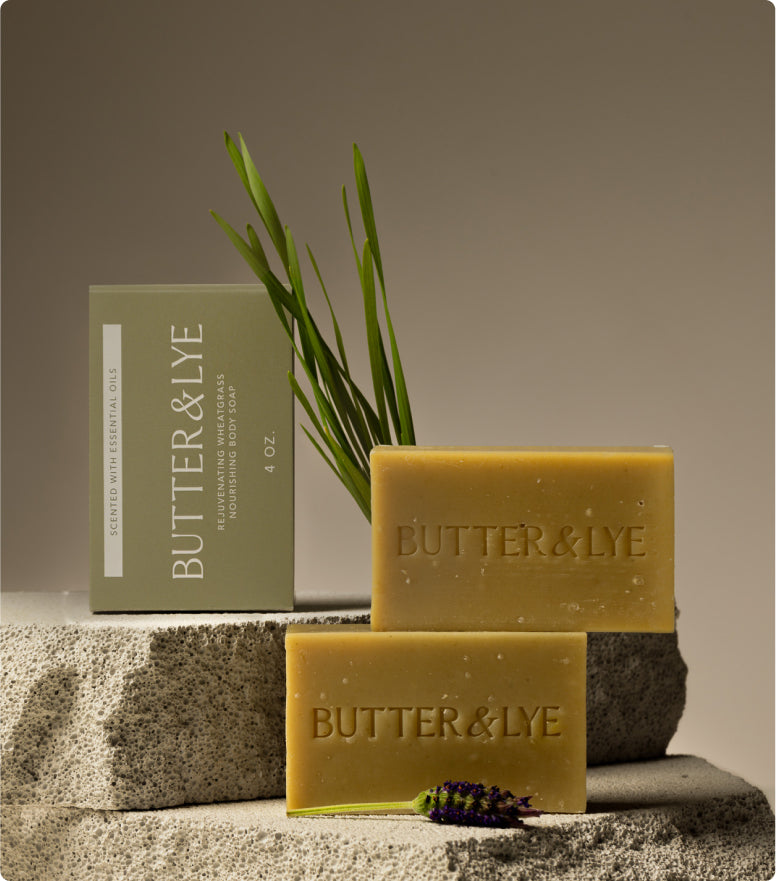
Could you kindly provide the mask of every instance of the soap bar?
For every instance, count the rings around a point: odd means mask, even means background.
[[[287,808],[292,809],[338,804],[410,801],[422,790],[455,779],[510,789],[516,796],[531,796],[531,806],[553,812],[580,812],[585,809],[586,721],[586,635],[581,633],[406,632],[373,632],[368,625],[290,625],[286,638],[287,668]]]
[[[474,629],[542,631],[672,631],[674,627],[674,515],[673,452],[667,447],[609,448],[463,448],[387,446],[374,448],[371,455],[373,568],[372,627],[377,630],[451,630]]]

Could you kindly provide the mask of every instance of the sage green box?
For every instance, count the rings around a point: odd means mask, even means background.
[[[90,290],[90,599],[92,611],[285,610],[293,609],[293,399],[286,373],[292,369],[292,348],[264,288],[257,285],[91,286]]]

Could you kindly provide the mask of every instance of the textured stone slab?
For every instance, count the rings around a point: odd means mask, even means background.
[[[676,730],[685,707],[687,667],[679,651],[677,632],[667,633],[588,633],[587,698],[587,760],[589,765],[634,761],[663,756]]]
[[[368,617],[364,609],[262,614],[91,615],[86,594],[36,596],[6,596],[3,604],[4,622],[1,629],[3,802],[61,804],[101,808],[139,808],[280,796],[284,795],[285,755],[284,728],[285,665],[284,636],[287,623],[363,621]]]
[[[487,830],[440,826],[418,817],[286,818],[282,799],[135,812],[110,812],[61,808],[9,806],[4,810],[2,868],[5,881],[79,881],[163,878],[167,881],[227,881],[330,879],[465,881],[606,881],[766,881],[774,875],[773,815],[762,792],[698,758],[683,756],[642,763],[602,766],[588,770],[588,814],[578,815],[543,815],[517,830]]]
[[[284,724],[285,674],[284,636],[287,623],[361,621],[369,619],[365,609],[325,610],[269,614],[91,615],[85,594],[4,594],[0,647],[3,678],[0,711],[2,729],[3,795],[4,803],[64,805],[111,809],[142,808],[283,796],[285,765]],[[673,634],[590,633],[588,649],[588,763],[651,759],[664,754],[684,708],[686,669]]]

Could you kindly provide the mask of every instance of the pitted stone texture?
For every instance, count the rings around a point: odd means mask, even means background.
[[[687,667],[679,651],[677,637],[675,633],[588,633],[587,695],[587,761],[589,765],[642,760],[663,756],[676,730],[685,706]]]
[[[2,793],[4,803],[66,805],[111,809],[138,808],[282,796],[285,790],[285,630],[288,623],[367,621],[364,610],[259,614],[89,615],[86,596],[73,595],[65,600],[49,595],[49,602],[66,604],[57,616],[41,594],[21,599],[27,607],[23,615],[14,613],[12,595],[4,597],[2,634]]]
[[[134,881],[139,878],[163,878],[167,881],[302,881],[309,878],[340,879],[454,881],[700,881],[767,881],[774,873],[773,814],[759,790],[697,758],[682,756],[641,763],[589,768],[587,815],[545,815],[528,821],[522,830],[490,830],[440,826],[415,816],[286,818],[284,800],[173,808],[151,812],[105,812],[60,808],[9,806],[4,811],[2,869],[5,881]]]
[[[85,594],[5,594],[0,638],[3,682],[0,707],[2,731],[3,795],[4,803],[63,805],[112,809],[164,807],[181,804],[284,796],[285,628],[289,622],[368,621],[366,609],[269,614],[90,615]],[[588,764],[645,759],[663,756],[684,708],[686,669],[673,634],[590,633],[588,649]]]

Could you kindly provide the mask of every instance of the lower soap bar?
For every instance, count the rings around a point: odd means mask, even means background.
[[[550,812],[583,812],[586,805],[586,633],[452,632],[372,632],[367,625],[300,625],[289,627],[286,638],[287,668],[287,805],[289,810],[325,805],[412,800],[420,791],[453,779],[509,788],[516,796],[531,796],[531,806]]]

